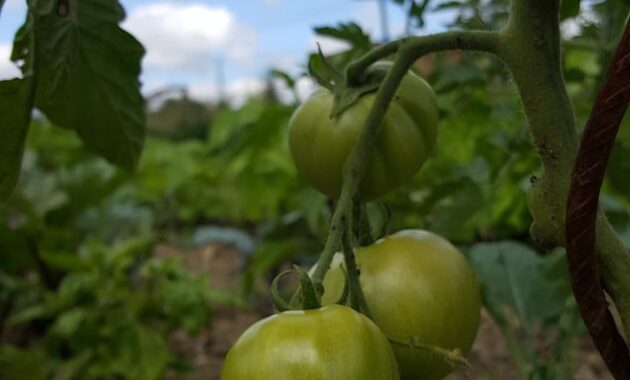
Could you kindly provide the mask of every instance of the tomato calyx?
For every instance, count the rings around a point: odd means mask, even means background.
[[[385,72],[381,70],[372,70],[365,74],[357,84],[350,86],[343,73],[333,66],[323,54],[319,45],[318,46],[319,65],[315,65],[315,60],[309,61],[309,74],[319,85],[331,91],[334,95],[334,100],[332,109],[330,114],[330,118],[337,117],[355,103],[363,96],[369,93],[376,92],[384,78]]]

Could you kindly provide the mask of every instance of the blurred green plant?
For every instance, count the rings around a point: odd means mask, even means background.
[[[33,278],[0,276],[2,300],[13,300],[11,316],[4,322],[11,331],[7,334],[12,341],[22,341],[23,349],[5,345],[0,354],[0,363],[6,363],[0,370],[0,377],[9,380],[17,380],[53,377],[57,379],[99,379],[117,377],[142,380],[161,379],[166,368],[173,365],[176,359],[169,352],[167,345],[168,334],[177,329],[183,329],[189,333],[195,333],[209,325],[211,314],[211,304],[218,302],[236,302],[233,298],[212,290],[207,283],[207,277],[190,275],[176,258],[165,260],[151,258],[152,242],[145,239],[128,240],[112,248],[98,243],[86,244],[78,256],[58,257],[48,265],[68,272],[53,290]],[[41,370],[42,377],[38,377],[32,371],[33,367]],[[34,328],[42,336],[29,336]]]

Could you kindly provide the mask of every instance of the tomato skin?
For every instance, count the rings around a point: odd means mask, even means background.
[[[404,78],[383,120],[376,145],[370,154],[368,166],[360,188],[360,193],[363,200],[373,200],[413,177],[433,152],[437,137],[438,110],[436,97],[430,86],[416,74],[409,72]],[[335,117],[330,117],[334,96],[328,89],[319,89],[294,112],[289,124],[289,143],[292,156],[299,172],[314,188],[335,199],[339,198],[342,182],[343,166],[362,130],[375,98],[375,92],[363,96],[347,110]],[[389,63],[377,63],[371,70],[377,70],[390,67]]]
[[[246,330],[230,350],[226,358],[220,380],[310,380],[335,379],[362,380],[399,380],[396,361],[388,341],[375,324],[366,317],[346,306],[330,305],[320,309],[301,311],[290,311],[277,314],[259,321]]]
[[[479,287],[472,269],[465,257],[449,242],[436,234],[419,230],[406,230],[387,237],[370,246],[358,248],[355,252],[360,272],[360,281],[375,322],[387,336],[403,339],[415,336],[420,338],[420,342],[449,349],[459,348],[464,355],[468,353],[475,339],[479,325],[481,305]],[[398,361],[401,380],[433,380],[442,378],[452,370],[442,359],[429,356],[425,351],[393,346]],[[338,253],[324,280],[325,291],[322,302],[328,304],[335,301],[343,288],[342,255]]]

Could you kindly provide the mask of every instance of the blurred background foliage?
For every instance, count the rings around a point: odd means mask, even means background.
[[[185,360],[170,353],[165,336],[179,327],[192,334],[209,325],[215,304],[228,304],[246,307],[262,295],[255,284],[286,262],[312,262],[325,238],[331,204],[297,176],[286,143],[287,123],[299,100],[281,103],[277,94],[278,85],[297,95],[295,76],[271,69],[268,89],[237,108],[226,104],[206,105],[189,98],[185,89],[170,89],[178,96],[160,100],[160,93],[148,101],[148,135],[139,167],[133,175],[119,170],[87,151],[73,132],[55,127],[44,120],[34,120],[29,137],[20,181],[10,200],[0,209],[0,379],[161,379],[166,369],[186,372]],[[524,194],[539,172],[539,161],[530,141],[516,91],[500,61],[484,55],[452,52],[431,55],[419,61],[415,67],[432,85],[438,96],[441,118],[436,154],[412,181],[369,207],[373,223],[391,232],[404,228],[425,228],[447,237],[469,254],[481,281],[486,307],[502,329],[523,379],[565,379],[571,339],[584,333],[570,294],[562,251],[536,252],[528,237],[530,219]],[[594,1],[563,1],[564,62],[565,76],[580,130],[585,123],[599,82],[629,11],[623,0]],[[191,274],[177,257],[166,259],[153,255],[155,248],[164,243],[188,249],[216,243],[232,245],[241,253],[240,288],[213,290],[205,276]],[[418,33],[432,12],[455,11],[452,28],[498,29],[507,17],[508,0],[413,1],[392,0],[408,11],[408,33]],[[630,245],[630,129],[625,126],[620,132],[607,175],[602,203],[616,229]],[[330,58],[341,68],[376,44],[356,23],[317,27],[317,34],[345,41],[352,47]],[[514,315],[522,323],[521,333],[530,336],[548,328],[559,330],[559,343],[550,355],[540,356],[530,339],[517,339],[511,330]],[[318,65],[316,54],[305,58]]]

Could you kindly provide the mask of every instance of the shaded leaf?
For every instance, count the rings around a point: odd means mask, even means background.
[[[480,281],[485,305],[497,321],[502,324],[507,324],[506,309],[511,309],[518,317],[528,332],[537,324],[559,320],[565,308],[566,300],[570,297],[571,293],[563,251],[559,250],[545,257],[541,257],[534,251],[521,243],[511,242],[500,242],[496,243],[481,243],[474,245],[470,252],[470,258]]]
[[[30,80],[24,79],[14,79],[12,80],[0,81],[0,157],[3,157],[0,161],[0,201],[6,198],[11,192],[17,182],[24,150],[24,145],[27,134],[31,116],[32,100],[30,93]]]
[[[39,77],[36,105],[55,124],[75,130],[87,147],[111,162],[128,170],[134,170],[142,148],[145,129],[144,101],[141,95],[139,82],[140,62],[144,52],[142,45],[118,25],[125,16],[121,6],[116,0],[69,0],[70,15],[61,18],[54,10],[55,0],[38,1],[35,34],[37,50],[37,69]],[[24,53],[24,44],[18,44],[19,50],[14,49],[14,58],[32,59],[32,52]]]

